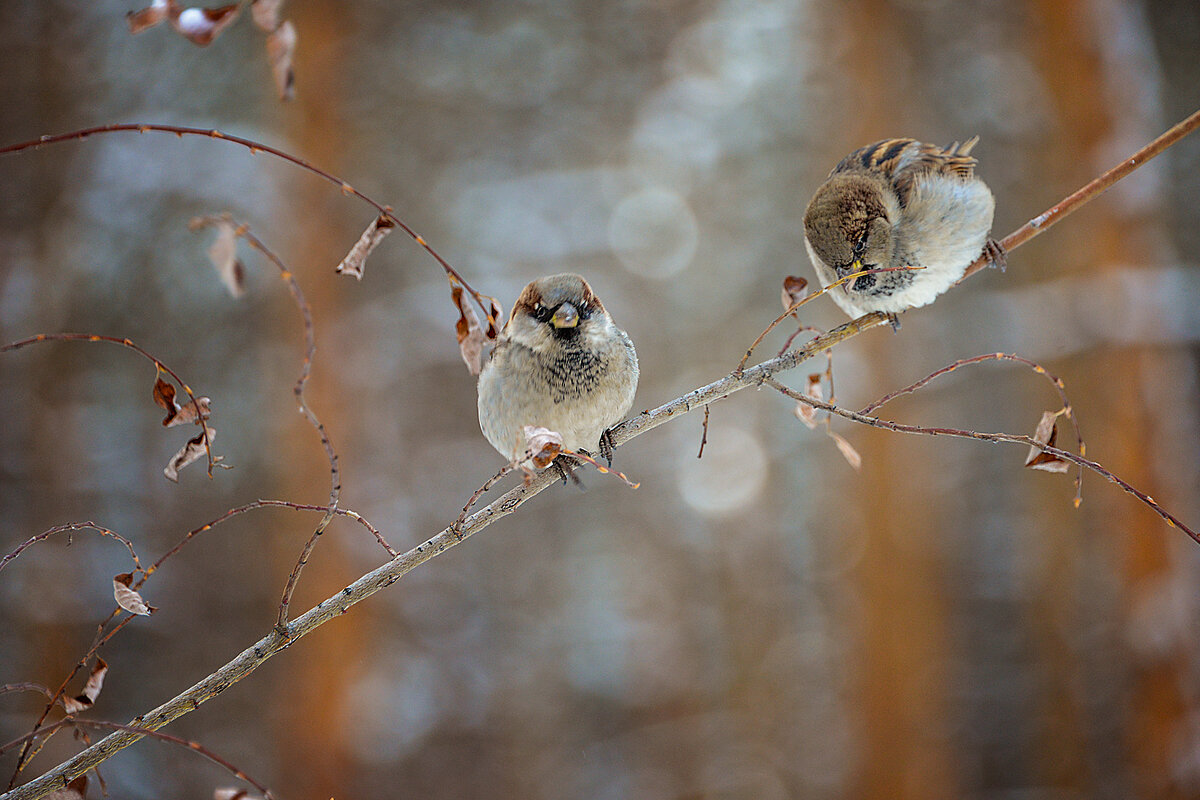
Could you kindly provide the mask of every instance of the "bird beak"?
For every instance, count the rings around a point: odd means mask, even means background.
[[[855,260],[850,267],[850,272],[851,274],[863,271],[864,268],[861,260]]]
[[[558,308],[550,320],[551,324],[557,328],[572,328],[578,325],[580,317],[579,313],[575,306],[568,302],[564,302]]]

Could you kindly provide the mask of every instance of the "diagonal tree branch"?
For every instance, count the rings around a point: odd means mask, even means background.
[[[349,608],[398,580],[411,570],[517,510],[522,504],[560,480],[557,471],[551,467],[537,474],[529,485],[519,485],[465,520],[457,533],[452,524],[428,540],[368,573],[302,615],[254,643],[221,668],[172,699],[129,723],[129,729],[118,730],[41,776],[0,796],[0,800],[32,800],[67,785],[70,781],[145,736],[135,729],[156,730],[192,711],[248,675],[270,658],[324,623],[347,612]],[[799,349],[698,388],[651,411],[645,411],[612,429],[614,447],[625,443],[669,421],[704,407],[746,388],[757,386],[776,374],[791,369],[843,341],[869,329],[888,324],[887,316],[874,312],[835,329]]]
[[[59,788],[146,735],[131,728],[155,730],[193,710],[254,671],[270,657],[425,562],[509,514],[558,480],[557,471],[548,468],[537,475],[529,485],[519,485],[464,521],[461,527],[450,525],[429,540],[373,570],[302,615],[272,631],[221,668],[176,697],[144,715],[41,776],[5,794],[0,800],[33,800]],[[623,422],[612,430],[613,445],[618,446],[668,421],[687,414],[748,387],[757,386],[856,335],[889,322],[884,313],[872,312],[819,336],[798,349],[727,376]],[[1200,110],[1134,155],[1005,238],[1000,244],[1011,251],[1090,200],[1200,125]],[[138,126],[111,126],[4,148],[1,153],[109,130],[135,130]],[[1053,450],[1056,455],[1092,469],[1100,466],[1067,451]],[[1149,498],[1105,471],[1101,473],[1145,501]],[[991,440],[1030,443],[1029,438],[990,434]],[[200,133],[193,129],[175,129],[164,126],[140,126],[143,130],[170,130],[177,133]],[[206,133],[262,149],[261,145],[214,133]],[[967,276],[983,268],[984,258],[968,269]],[[1150,502],[1170,524],[1178,522]],[[928,429],[937,433],[958,434],[950,429]],[[893,422],[894,430],[915,433]],[[868,417],[858,421],[875,424],[877,419]]]

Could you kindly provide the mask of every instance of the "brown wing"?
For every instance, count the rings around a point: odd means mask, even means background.
[[[830,174],[863,170],[878,172],[890,179],[899,197],[901,204],[905,204],[916,180],[923,175],[934,174],[955,175],[965,180],[973,177],[976,159],[968,155],[979,140],[977,135],[961,144],[956,142],[945,148],[911,139],[890,139],[877,142],[854,151],[841,160]]]

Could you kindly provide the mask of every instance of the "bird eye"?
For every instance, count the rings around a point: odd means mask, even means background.
[[[861,256],[865,248],[866,241],[864,237],[864,239],[858,239],[853,246],[853,251],[856,256]]]
[[[539,303],[534,309],[533,316],[536,321],[540,323],[546,322],[551,318],[552,313],[549,309]]]

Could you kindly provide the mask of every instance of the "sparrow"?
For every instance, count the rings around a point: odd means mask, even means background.
[[[557,274],[534,280],[523,289],[478,380],[478,410],[480,426],[487,440],[510,462],[529,464],[524,426],[538,426],[560,433],[564,448],[593,454],[598,451],[611,465],[612,443],[607,431],[631,409],[639,376],[638,358],[627,332],[618,328],[586,280],[576,274]]]
[[[880,268],[911,268],[860,276],[830,291],[832,298],[846,313],[855,318],[873,310],[888,313],[896,326],[896,313],[928,304],[962,278],[966,269],[985,249],[993,264],[1004,268],[1004,251],[989,235],[994,213],[994,197],[985,183],[975,175],[976,159],[969,155],[978,141],[977,135],[961,145],[957,142],[945,148],[908,139],[885,139],[852,152],[837,164],[809,202],[804,215],[805,246],[823,287],[851,273]]]

